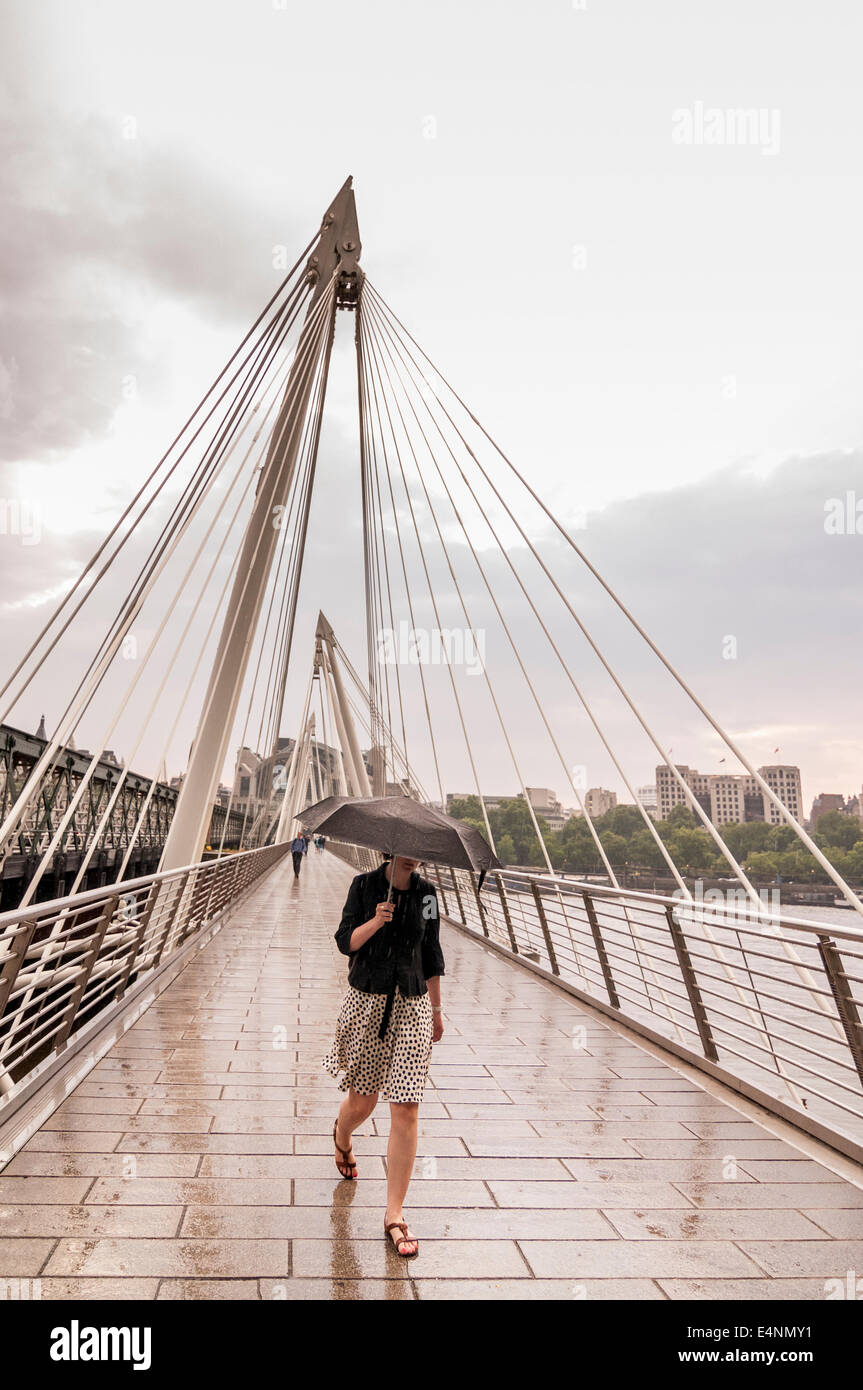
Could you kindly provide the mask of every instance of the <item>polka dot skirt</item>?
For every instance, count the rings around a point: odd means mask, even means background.
[[[333,1045],[321,1064],[334,1078],[345,1072],[338,1089],[345,1091],[352,1087],[358,1093],[368,1095],[379,1092],[383,1099],[396,1103],[418,1103],[422,1101],[432,1049],[433,1014],[429,994],[409,998],[396,989],[390,1020],[384,1039],[378,1037],[387,995],[361,992],[349,986],[338,1016]]]

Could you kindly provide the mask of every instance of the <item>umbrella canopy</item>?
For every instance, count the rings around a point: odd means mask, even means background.
[[[321,820],[325,819],[334,809],[354,799],[344,796],[330,796],[297,815],[296,819],[303,828],[317,834]]]
[[[404,795],[379,798],[350,798],[330,797],[302,811],[297,817],[306,828],[324,833],[334,839],[396,855],[463,868],[482,871],[503,867],[484,837],[473,827]]]

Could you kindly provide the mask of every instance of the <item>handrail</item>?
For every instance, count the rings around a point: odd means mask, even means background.
[[[601,884],[570,878],[562,879],[543,873],[531,874],[525,871],[505,869],[489,871],[489,879],[503,873],[508,878],[521,878],[530,884],[534,882],[558,888],[603,895],[610,899],[621,899],[651,902],[680,909],[705,913],[719,912],[723,915],[740,916],[746,921],[768,921],[818,934],[822,933],[826,924],[818,924],[809,919],[800,919],[783,913],[776,914],[765,908],[763,913],[756,912],[750,898],[738,907],[734,904],[716,904],[697,898],[688,899],[680,896],[668,895]],[[863,925],[859,928],[838,927],[830,923],[829,934],[863,942]]]
[[[48,908],[58,913],[71,906],[76,908],[109,895],[119,893],[124,894],[132,892],[140,887],[162,882],[188,874],[193,869],[199,869],[220,862],[234,862],[241,854],[233,853],[220,860],[208,860],[103,886],[60,898],[47,900],[31,905],[25,909],[12,909],[0,915],[0,933],[10,922],[24,922],[45,916]],[[261,848],[242,853],[257,854],[263,853]]]
[[[288,844],[276,844],[122,882],[0,914],[0,1110],[35,1069],[62,1051],[75,1031],[115,1010],[132,984],[160,968],[193,937],[236,903],[261,876],[288,852]]]
[[[863,929],[758,910],[752,905],[690,899],[507,869],[491,870],[480,894],[475,873],[429,865],[424,870],[437,887],[443,915],[504,954],[555,979],[571,992],[753,1098],[860,1160],[863,1148]]]

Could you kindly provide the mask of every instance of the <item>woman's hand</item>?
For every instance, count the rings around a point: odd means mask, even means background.
[[[443,1017],[441,1013],[433,1013],[433,1027],[432,1040],[434,1044],[440,1041],[444,1032]]]
[[[349,953],[354,953],[367,941],[392,920],[394,908],[393,901],[385,901],[377,904],[374,916],[353,930],[349,942]]]

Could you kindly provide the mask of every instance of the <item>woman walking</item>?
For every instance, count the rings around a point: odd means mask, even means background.
[[[353,1180],[358,1173],[351,1142],[354,1131],[373,1113],[380,1095],[390,1103],[391,1125],[387,1153],[387,1205],[384,1222],[385,1234],[399,1254],[409,1259],[418,1253],[418,1241],[404,1220],[403,1209],[416,1155],[419,1106],[426,1082],[432,1047],[443,1035],[440,977],[446,972],[440,944],[437,899],[434,886],[416,872],[420,860],[399,857],[353,879],[335,938],[340,950],[350,958],[347,993],[340,1008],[333,1045],[322,1064],[334,1078],[344,1073],[339,1089],[347,1092],[333,1129],[336,1167],[343,1178]]]
[[[303,834],[299,833],[292,841],[290,847],[292,855],[293,867],[295,879],[299,878],[300,870],[302,865],[303,857],[307,851],[307,840]]]

